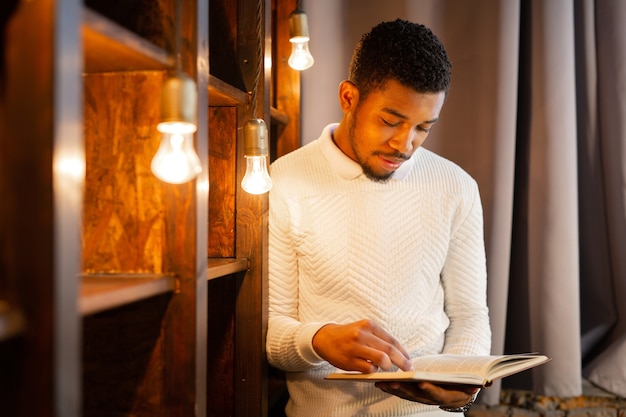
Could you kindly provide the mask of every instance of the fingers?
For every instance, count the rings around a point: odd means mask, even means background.
[[[408,370],[412,369],[412,365],[409,355],[399,342],[392,336],[376,323],[368,320],[364,320],[353,323],[352,336],[355,343],[361,347],[358,353],[361,357],[381,369],[387,371],[392,370],[394,365],[403,370]]]
[[[469,403],[472,399],[473,395],[477,393],[480,389],[478,387],[469,385],[439,385],[426,382],[419,383],[423,390],[429,394],[431,398],[437,399],[439,405],[442,405],[450,407],[461,407]]]
[[[432,397],[428,392],[421,388],[419,383],[412,382],[408,383],[400,382],[377,382],[375,386],[385,392],[407,400],[432,405],[438,405],[438,399]]]
[[[449,407],[461,407],[467,404],[473,399],[473,395],[479,391],[479,388],[471,385],[437,385],[426,382],[377,382],[375,386],[388,393],[410,401],[414,401],[432,405],[443,405]]]
[[[423,391],[427,393],[429,397],[437,401],[437,404],[452,407],[462,407],[471,401],[473,395],[479,391],[479,387],[468,385],[439,385],[426,382],[422,382],[419,384]]]
[[[379,368],[383,370],[391,370],[394,364],[389,354],[383,351],[376,348],[372,348],[364,345],[362,352],[362,358],[374,367],[372,372],[376,372]]]
[[[410,370],[413,366],[408,354],[400,344],[393,337],[376,325],[371,333],[365,331],[362,335],[362,357],[385,371],[390,371],[395,366],[405,371]]]
[[[377,324],[369,322],[372,327],[372,334],[374,338],[372,342],[372,347],[385,354],[378,366],[384,370],[391,370],[394,365],[402,370],[407,371],[412,370],[413,366],[408,353],[398,341]]]
[[[344,325],[330,324],[322,327],[313,337],[313,347],[320,356],[335,366],[345,370],[365,372],[374,372],[379,368],[385,370],[390,370],[395,366],[403,370],[409,370],[413,368],[408,354],[396,339],[375,323],[368,320],[362,320],[357,322]]]

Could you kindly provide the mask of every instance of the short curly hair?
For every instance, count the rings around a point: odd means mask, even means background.
[[[421,93],[431,93],[448,92],[451,79],[451,65],[444,47],[438,38],[426,26],[400,19],[393,21],[383,22],[373,27],[370,32],[364,34],[354,50],[349,71],[349,80],[359,89],[361,96],[366,96],[372,91],[391,79],[395,80]]]

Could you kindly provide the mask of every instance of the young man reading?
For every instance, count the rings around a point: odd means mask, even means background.
[[[271,168],[274,186],[270,193],[269,306],[267,353],[271,364],[286,371],[290,399],[285,410],[289,417],[372,416],[433,416],[452,411],[463,411],[479,391],[475,386],[445,386],[424,382],[400,383],[368,383],[324,380],[327,374],[341,370],[368,372],[396,369],[411,370],[411,357],[443,353],[487,356],[490,352],[490,331],[486,301],[486,273],[481,202],[476,182],[457,165],[421,147],[438,120],[450,85],[451,66],[443,46],[427,27],[402,20],[380,23],[362,37],[353,54],[348,80],[339,85],[339,102],[344,114],[339,124],[328,125],[318,139],[276,161]]]

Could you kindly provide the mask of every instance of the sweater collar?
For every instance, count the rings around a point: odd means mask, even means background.
[[[333,123],[324,128],[319,139],[322,153],[328,161],[335,172],[342,178],[346,180],[351,180],[363,175],[363,171],[360,165],[355,161],[350,158],[336,145],[332,139],[332,135],[339,123]],[[392,179],[401,181],[405,178],[411,170],[414,163],[414,158],[412,157],[402,164],[392,175]]]

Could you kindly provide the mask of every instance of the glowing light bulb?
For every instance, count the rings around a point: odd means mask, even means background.
[[[291,40],[292,46],[292,52],[288,60],[288,63],[291,68],[298,70],[305,70],[311,67],[314,63],[314,59],[310,52],[308,44],[308,37],[306,41],[297,41]]]
[[[180,184],[191,180],[197,176],[202,170],[200,160],[193,146],[193,134],[196,130],[196,126],[190,123],[176,122],[161,123],[156,127],[162,134],[162,140],[160,146],[151,163],[151,168],[154,174],[163,181],[174,184]]]
[[[193,134],[197,128],[197,92],[195,82],[184,74],[180,73],[165,81],[161,94],[161,121],[157,126],[157,130],[163,134],[160,146],[151,163],[152,172],[163,181],[174,184],[180,184],[192,180],[202,171],[200,160],[194,148],[194,141]]]
[[[268,152],[267,133],[267,129],[263,119],[252,119],[244,122],[244,137],[246,165],[246,172],[241,183],[242,188],[248,193],[257,195],[266,193],[270,190],[273,184],[267,170],[267,156]]]
[[[288,60],[288,63],[290,67],[296,70],[305,70],[311,67],[314,63],[314,59],[309,50],[309,35],[307,14],[297,8],[290,15],[289,19],[290,41],[292,44],[292,52]]]
[[[266,156],[245,156],[246,160],[246,173],[241,183],[242,188],[247,192],[251,194],[263,194],[269,191],[272,187],[273,183],[268,173],[267,168]]]

